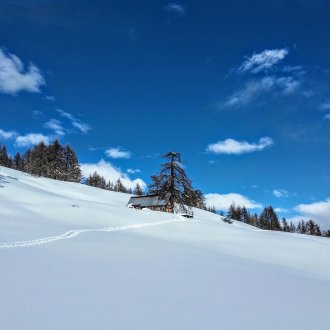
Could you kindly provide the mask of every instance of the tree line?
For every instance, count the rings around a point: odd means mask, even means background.
[[[314,221],[310,219],[309,221],[302,220],[295,224],[291,222],[290,223],[283,217],[280,221],[276,212],[271,205],[264,208],[262,212],[258,215],[257,213],[251,214],[248,211],[244,206],[242,207],[232,204],[229,208],[227,213],[224,218],[224,221],[231,222],[231,219],[239,221],[256,227],[262,229],[267,230],[280,231],[292,233],[296,233],[317,236],[330,237],[330,230],[321,231],[320,226]]]
[[[0,165],[35,175],[41,177],[45,177],[58,180],[74,182],[80,182],[82,176],[77,156],[75,152],[70,145],[62,146],[56,138],[52,144],[47,145],[42,141],[30,149],[27,149],[24,154],[16,153],[14,157],[8,155],[6,145],[0,146]]]
[[[114,183],[110,181],[106,181],[106,179],[95,171],[94,172],[90,174],[85,183],[87,185],[107,190],[112,191],[124,193],[137,195],[140,196],[144,194],[144,192],[141,187],[139,183],[136,183],[136,185],[134,189],[128,188],[123,184],[120,178],[117,179]]]
[[[187,206],[199,208],[210,212],[217,213],[215,207],[206,206],[205,197],[201,190],[193,188],[192,183],[185,172],[181,158],[181,154],[176,152],[171,151],[161,156],[166,161],[161,166],[159,174],[151,175],[151,181],[145,193],[138,182],[133,189],[125,187],[120,178],[114,182],[108,181],[102,176],[96,172],[90,174],[84,183],[91,186],[103,189],[142,196],[146,193],[151,194],[156,194],[162,197],[168,196],[171,205],[177,204],[184,208]],[[45,177],[58,180],[74,182],[81,182],[82,176],[78,159],[75,151],[70,145],[62,146],[56,138],[52,144],[46,145],[43,141],[33,147],[26,150],[25,154],[16,153],[13,157],[8,154],[6,145],[0,145],[0,165],[35,175],[41,177]],[[259,215],[256,213],[250,214],[246,208],[232,204],[224,218],[224,221],[231,222],[231,218],[261,229],[296,233],[326,237],[330,237],[330,230],[321,230],[319,226],[315,221],[311,220],[306,221],[302,220],[296,224],[290,223],[283,217],[280,221],[275,211],[272,206],[265,207]]]

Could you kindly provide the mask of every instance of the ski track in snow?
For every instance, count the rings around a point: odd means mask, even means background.
[[[141,227],[155,226],[177,222],[182,222],[187,221],[182,219],[176,219],[174,220],[169,220],[156,222],[127,225],[112,227],[88,229],[77,229],[68,231],[60,235],[43,238],[25,241],[10,242],[4,243],[0,243],[0,248],[7,248],[28,247],[51,243],[56,241],[74,238],[83,233],[90,232],[110,232],[119,231],[143,228]]]

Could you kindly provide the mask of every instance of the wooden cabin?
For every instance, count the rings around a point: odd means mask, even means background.
[[[126,206],[131,207],[137,209],[142,209],[146,208],[151,210],[164,212],[175,213],[176,213],[188,218],[193,218],[193,213],[190,208],[188,209],[181,209],[181,208],[173,210],[169,202],[169,198],[168,197],[162,198],[160,196],[156,195],[152,194],[154,195],[132,196]]]
[[[142,209],[147,208],[152,210],[166,212],[173,213],[173,209],[172,208],[169,204],[169,199],[168,197],[162,198],[160,196],[156,195],[144,195],[142,196],[135,196],[131,197],[127,205],[128,206],[138,209]]]

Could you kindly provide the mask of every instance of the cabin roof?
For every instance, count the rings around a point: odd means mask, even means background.
[[[128,205],[131,204],[134,208],[134,206],[143,207],[148,207],[163,206],[167,206],[169,201],[169,198],[161,198],[157,195],[146,195],[142,196],[135,196],[131,197],[128,203]]]

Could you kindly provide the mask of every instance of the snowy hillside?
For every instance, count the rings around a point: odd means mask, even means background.
[[[0,306],[1,310],[0,329],[176,329],[249,329],[253,330],[282,329],[329,329],[330,307],[330,239],[303,235],[264,231],[241,223],[225,224],[216,214],[195,210],[194,220],[188,220],[176,215],[125,208],[129,195],[111,192],[82,185],[35,177],[9,169],[0,168]]]

